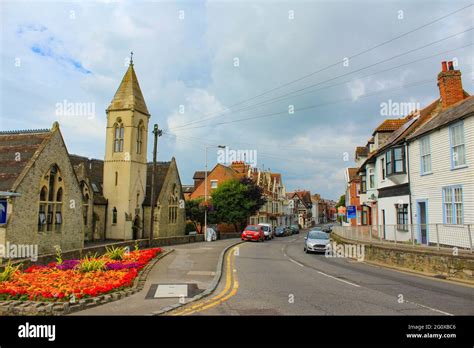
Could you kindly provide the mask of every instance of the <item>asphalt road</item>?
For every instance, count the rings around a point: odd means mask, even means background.
[[[304,254],[303,249],[304,233],[288,237],[278,238],[262,243],[246,242],[235,247],[226,257],[225,272],[214,295],[204,300],[187,306],[171,314],[202,315],[474,315],[474,287],[443,280],[419,276],[375,266],[353,260],[327,257],[323,254]]]

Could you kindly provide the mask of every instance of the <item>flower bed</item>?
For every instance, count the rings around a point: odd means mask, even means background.
[[[54,262],[44,266],[31,266],[23,272],[17,270],[8,281],[0,282],[0,300],[23,300],[46,301],[68,301],[88,297],[92,297],[130,286],[140,270],[163,249],[153,248],[145,250],[139,250],[124,254],[122,260],[114,260],[105,255],[100,257],[80,260],[65,260],[58,264]],[[100,269],[89,271],[81,270],[81,264],[87,261],[97,262],[106,266]]]

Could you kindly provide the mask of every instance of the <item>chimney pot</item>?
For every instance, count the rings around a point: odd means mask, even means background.
[[[454,62],[450,61],[448,63],[449,70],[454,70],[453,63]]]
[[[443,72],[447,71],[447,62],[446,61],[442,61],[442,70]]]

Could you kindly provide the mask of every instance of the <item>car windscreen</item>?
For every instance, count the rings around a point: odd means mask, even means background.
[[[326,233],[317,231],[310,231],[308,235],[308,238],[311,239],[329,239],[329,237]]]
[[[284,231],[284,227],[277,227],[276,230],[278,232]]]
[[[250,226],[252,225],[248,226],[247,226],[245,230],[250,231],[258,231],[258,227],[254,226]]]

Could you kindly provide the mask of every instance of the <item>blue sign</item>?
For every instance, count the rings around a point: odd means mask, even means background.
[[[5,200],[0,200],[0,224],[6,224],[7,220],[7,201]]]
[[[347,206],[347,218],[349,219],[356,218],[357,216],[356,210],[356,206]]]

